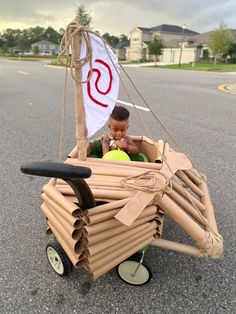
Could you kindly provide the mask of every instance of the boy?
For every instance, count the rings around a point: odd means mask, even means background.
[[[109,134],[103,135],[102,147],[103,155],[111,150],[118,149],[122,150],[129,154],[135,155],[139,154],[139,149],[134,143],[131,137],[126,134],[127,130],[129,126],[129,117],[130,113],[127,109],[121,106],[115,106],[112,112],[108,121]]]

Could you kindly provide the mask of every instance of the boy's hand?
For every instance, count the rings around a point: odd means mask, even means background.
[[[127,141],[124,139],[120,140],[116,140],[116,142],[117,148],[124,149],[128,148],[127,147]]]

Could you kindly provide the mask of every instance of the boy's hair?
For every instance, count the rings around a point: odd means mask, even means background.
[[[129,112],[127,109],[121,106],[115,106],[110,116],[110,118],[115,119],[113,120],[121,121],[128,120],[129,118],[130,113]]]

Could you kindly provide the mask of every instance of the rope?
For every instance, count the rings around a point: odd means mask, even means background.
[[[72,77],[76,82],[81,83],[87,83],[91,79],[92,71],[92,48],[89,34],[91,31],[87,27],[83,26],[76,22],[71,22],[66,29],[60,45],[60,52],[58,56],[59,62],[64,65],[70,67]],[[74,38],[78,35],[81,43],[83,37],[86,44],[86,54],[84,58],[76,58],[74,54],[74,44],[75,46]],[[81,67],[87,63],[89,63],[90,69],[90,74],[88,78],[84,81],[79,80],[74,74],[74,68],[83,68]]]
[[[153,171],[148,171],[146,172],[145,172],[140,175],[126,177],[121,180],[121,182],[122,186],[128,189],[135,190],[140,190],[140,191],[156,193],[161,191],[164,192],[167,186],[170,185],[170,181],[168,177],[163,174],[159,172]],[[163,177],[165,180],[164,184],[163,182]]]
[[[68,72],[68,68],[66,65],[65,78],[64,82],[63,97],[63,105],[61,117],[61,132],[60,137],[59,154],[59,161],[62,162],[63,162],[64,158],[64,139],[65,121],[65,114],[67,95],[67,80]]]

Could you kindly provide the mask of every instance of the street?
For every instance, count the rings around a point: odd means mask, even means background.
[[[0,312],[5,314],[22,313],[73,313],[96,314],[187,313],[234,313],[236,308],[236,240],[235,192],[236,168],[235,164],[236,148],[236,96],[217,89],[220,84],[236,83],[236,74],[168,70],[151,68],[125,67],[126,71],[150,107],[155,116],[150,112],[137,108],[138,117],[132,107],[127,107],[131,113],[129,134],[150,136],[148,132],[156,139],[162,138],[177,150],[181,147],[201,172],[206,175],[219,230],[224,239],[224,255],[222,259],[214,260],[202,259],[152,247],[148,250],[147,256],[153,264],[154,278],[146,285],[135,288],[118,279],[115,268],[94,282],[85,270],[74,270],[69,277],[59,277],[49,265],[44,249],[50,238],[45,234],[46,222],[40,208],[41,201],[40,196],[42,187],[49,179],[23,175],[20,171],[21,164],[27,161],[58,161],[61,129],[61,114],[63,106],[63,94],[65,70],[59,67],[50,67],[41,62],[9,61],[0,59],[0,132],[1,136],[0,173],[1,186],[0,193],[0,228],[1,232],[0,277]],[[74,101],[73,82],[68,72],[65,124],[65,157],[75,145]],[[189,240],[184,232],[166,216],[163,237],[179,242]],[[121,83],[119,100],[123,102],[133,102],[140,107],[147,107],[122,73],[124,87],[130,92],[127,96]],[[162,129],[155,117],[159,119],[169,133]],[[140,124],[139,114],[144,121],[147,129]],[[98,134],[105,131],[105,126]]]

